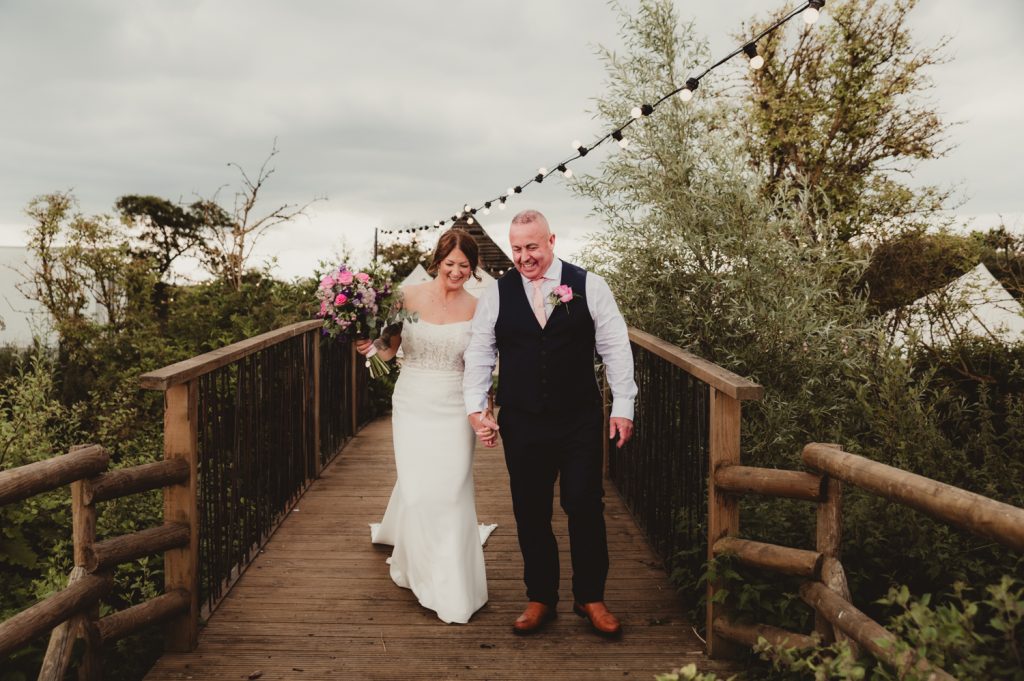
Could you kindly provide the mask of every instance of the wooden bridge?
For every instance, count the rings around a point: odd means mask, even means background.
[[[388,550],[369,543],[368,523],[380,519],[394,480],[389,419],[374,413],[367,374],[351,346],[321,339],[318,322],[301,322],[144,375],[141,387],[164,392],[164,458],[151,464],[108,471],[109,457],[101,446],[83,446],[61,456],[0,473],[0,506],[71,484],[75,568],[65,588],[0,624],[0,659],[52,631],[39,679],[63,679],[77,638],[85,639],[77,669],[83,681],[103,678],[103,648],[120,638],[162,621],[166,652],[151,671],[150,679],[235,679],[412,678],[418,679],[645,678],[693,662],[702,670],[734,670],[727,661],[762,637],[792,646],[812,646],[810,636],[733,620],[710,582],[701,641],[663,569],[685,548],[700,546],[709,559],[727,553],[749,566],[803,577],[802,598],[815,611],[815,630],[826,641],[842,638],[900,670],[912,665],[929,670],[935,679],[953,678],[911,653],[898,653],[894,636],[853,606],[840,561],[842,484],[849,484],[1024,551],[1024,510],[843,452],[837,445],[808,445],[802,454],[806,472],[743,467],[740,458],[741,404],[762,397],[762,387],[648,334],[631,329],[639,393],[634,440],[624,449],[607,451],[607,511],[611,564],[606,601],[624,621],[625,636],[616,642],[599,638],[562,603],[562,616],[534,637],[513,638],[510,625],[525,601],[503,456],[494,450],[478,449],[475,469],[480,520],[500,525],[485,549],[490,600],[468,625],[446,625],[390,581],[384,561]],[[741,537],[738,499],[745,493],[800,499],[817,509],[815,549],[786,548]],[[164,557],[165,594],[101,618],[97,606],[110,589],[115,566],[160,552]],[[96,540],[98,503],[153,489],[164,490],[163,524],[123,536]],[[555,511],[561,548],[568,551],[565,523]]]
[[[703,645],[686,619],[663,570],[617,494],[609,494],[607,515],[612,561],[607,599],[623,619],[627,634],[618,642],[601,639],[562,602],[560,617],[541,633],[529,638],[513,636],[510,625],[525,605],[522,569],[502,451],[478,448],[475,469],[478,511],[481,521],[499,524],[485,548],[490,601],[465,625],[447,625],[391,581],[384,561],[391,549],[369,544],[368,522],[380,519],[395,479],[389,418],[381,418],[364,427],[314,482],[205,625],[194,652],[164,654],[147,679],[239,679],[260,671],[263,679],[531,679],[536,678],[647,679],[691,661],[704,665]],[[565,566],[569,565],[565,520],[559,513],[556,525]],[[562,594],[571,595],[568,575],[563,575]]]

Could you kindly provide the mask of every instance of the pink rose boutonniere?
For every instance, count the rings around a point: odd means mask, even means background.
[[[572,287],[564,284],[556,287],[548,296],[548,302],[552,305],[554,310],[560,305],[571,302],[574,299],[580,297],[578,294],[574,293]]]

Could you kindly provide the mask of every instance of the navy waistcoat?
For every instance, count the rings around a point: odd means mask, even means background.
[[[542,329],[536,318],[519,272],[514,268],[498,279],[499,299],[499,312],[495,327],[495,335],[499,358],[498,404],[535,413],[558,413],[593,408],[600,404],[600,394],[595,372],[595,330],[586,299],[586,270],[562,261],[561,283],[571,286],[576,296],[571,302],[556,305]]]

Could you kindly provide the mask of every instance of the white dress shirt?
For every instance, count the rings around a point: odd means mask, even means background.
[[[586,302],[595,327],[595,348],[606,367],[606,373],[613,397],[611,416],[632,420],[637,389],[634,379],[634,365],[627,328],[608,285],[602,277],[588,271],[586,278]],[[471,339],[465,352],[464,395],[468,414],[484,411],[487,405],[487,395],[492,383],[492,374],[497,358],[495,327],[498,318],[500,298],[498,286],[496,282],[480,295],[471,326]],[[545,303],[545,310],[549,319],[553,308],[549,296],[561,282],[562,261],[556,257],[545,274],[541,290]],[[534,289],[529,279],[520,275],[528,301],[532,299]]]

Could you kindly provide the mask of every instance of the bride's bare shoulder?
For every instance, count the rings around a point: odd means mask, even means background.
[[[427,283],[421,283],[419,284],[413,284],[402,287],[401,292],[405,309],[418,309],[426,296],[427,290]]]
[[[427,291],[430,282],[423,282],[415,284],[410,284],[402,287],[402,290],[408,295],[412,295],[414,296],[421,295]]]

